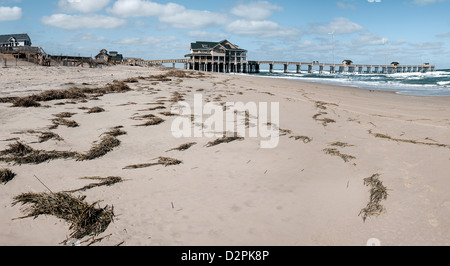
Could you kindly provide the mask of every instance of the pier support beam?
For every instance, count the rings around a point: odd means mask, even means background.
[[[308,65],[308,73],[311,74],[313,73],[313,65]]]
[[[273,73],[274,65],[273,64],[269,64],[269,72],[272,73]]]
[[[284,73],[288,73],[288,64],[284,64]]]
[[[319,73],[322,74],[324,70],[324,66],[322,65],[320,65],[319,68]]]
[[[356,69],[357,68],[353,66],[349,66],[348,68],[348,72],[351,73],[355,73]]]
[[[345,67],[343,66],[339,66],[339,73],[344,73],[345,71]]]
[[[296,65],[296,72],[297,74],[301,74],[301,65]]]
[[[360,66],[358,68],[358,73],[361,74],[363,73],[363,68],[364,67]]]
[[[330,66],[330,74],[334,74],[335,72],[335,66]]]

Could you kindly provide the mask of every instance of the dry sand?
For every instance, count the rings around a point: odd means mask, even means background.
[[[174,78],[170,81],[159,82],[142,79],[129,85],[133,90],[127,93],[109,94],[87,102],[60,100],[42,103],[44,107],[32,108],[11,107],[10,103],[0,103],[0,150],[6,150],[14,137],[36,149],[87,152],[103,133],[116,126],[122,126],[127,135],[117,136],[122,144],[103,157],[91,161],[55,160],[37,165],[17,165],[0,162],[0,168],[9,168],[18,175],[0,188],[0,245],[58,245],[70,236],[69,223],[52,216],[12,220],[25,215],[21,205],[11,206],[14,196],[29,192],[49,192],[34,176],[55,192],[75,190],[93,182],[79,177],[120,176],[127,181],[108,187],[97,187],[73,195],[85,195],[88,203],[100,201],[99,207],[114,206],[115,220],[99,238],[107,236],[93,245],[195,246],[199,245],[230,246],[365,245],[370,238],[377,238],[385,245],[450,245],[450,197],[448,191],[450,184],[450,98],[407,96],[386,92],[277,79],[207,73],[200,78]],[[279,146],[274,149],[260,149],[260,139],[249,138],[208,148],[206,144],[214,139],[203,138],[175,139],[171,133],[171,123],[177,117],[166,117],[159,112],[170,111],[170,102],[161,102],[168,110],[143,111],[159,100],[169,100],[174,92],[184,93],[186,101],[191,102],[195,93],[202,93],[207,100],[223,102],[280,102],[280,128],[292,131],[281,138]],[[0,68],[0,97],[24,96],[50,89],[66,89],[72,87],[100,87],[115,80],[159,74],[167,70],[159,68],[127,67],[107,67],[102,69],[42,67]],[[364,185],[364,179],[378,173],[390,195],[381,203],[387,210],[378,217],[369,217],[365,223],[359,213],[370,201],[370,188]],[[13,134],[29,130],[48,130],[54,115],[63,112],[77,113],[72,117],[80,126],[76,128],[61,126],[54,130],[64,141],[52,140],[38,144],[36,134]],[[183,161],[180,165],[166,167],[162,165],[139,169],[125,170],[125,166],[155,162],[157,157],[170,157]],[[167,120],[157,126],[135,127],[143,122],[131,118],[151,114]],[[167,151],[189,142],[198,143],[185,151]],[[102,107],[106,112],[89,114],[80,108]],[[348,160],[325,153],[326,148],[347,156]],[[310,137],[309,143],[291,137]],[[341,142],[340,146],[331,146],[336,142]]]

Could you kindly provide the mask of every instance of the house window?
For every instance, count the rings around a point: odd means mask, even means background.
[[[9,39],[9,46],[13,47],[14,46],[18,46],[17,40],[13,37]]]

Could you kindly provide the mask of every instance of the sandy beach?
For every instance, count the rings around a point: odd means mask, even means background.
[[[82,238],[82,245],[113,246],[273,246],[365,246],[369,239],[376,238],[384,245],[450,245],[450,196],[448,192],[450,185],[450,97],[427,97],[398,95],[394,93],[287,80],[237,75],[177,71],[177,75],[170,75],[171,68],[117,66],[98,68],[20,66],[0,69],[0,98],[24,97],[52,90],[103,88],[124,81],[130,90],[88,94],[82,98],[39,101],[40,107],[13,107],[13,100],[0,102],[0,169],[9,169],[17,175],[8,182],[0,185],[0,245],[56,246],[69,239],[72,232],[69,221],[50,215],[16,219],[28,215],[27,205],[13,204],[15,197],[24,193],[56,193],[77,190],[97,181],[83,177],[121,177],[122,182],[68,193],[104,210],[114,210],[114,219],[101,234]],[[193,104],[194,94],[201,94],[206,102],[280,102],[280,143],[274,150],[260,148],[261,138],[250,137],[209,147],[216,138],[174,138],[170,127],[177,117],[170,114],[172,104],[182,100]],[[40,151],[61,151],[77,153],[60,159],[51,159],[36,163],[16,163],[5,151],[18,142]],[[84,159],[111,129],[120,129],[123,134],[112,137],[120,142],[103,155],[90,160]],[[72,113],[66,120],[76,121],[77,127],[68,127],[54,116],[63,113]],[[363,211],[371,202],[383,210],[364,219]],[[56,134],[41,142],[39,137],[44,131]],[[178,164],[164,164],[160,158],[178,159]],[[186,143],[193,143],[188,149],[175,149]],[[95,107],[102,108],[97,112],[88,112]]]

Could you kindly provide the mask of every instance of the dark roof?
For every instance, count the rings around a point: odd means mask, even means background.
[[[236,51],[247,51],[243,49],[235,49],[230,46],[230,45],[224,43],[229,42],[226,40],[224,40],[220,42],[214,42],[198,41],[194,43],[191,43],[191,49],[199,50],[203,49],[208,50],[212,49],[217,46],[220,45],[224,46],[227,50]]]
[[[113,60],[123,60],[123,55],[121,54],[117,54],[117,56],[111,56],[110,59]]]
[[[18,42],[23,41],[27,41],[31,42],[31,40],[28,34],[11,34],[7,35],[0,35],[0,43],[7,43],[11,37],[14,37]]]
[[[216,42],[209,42],[199,41],[195,43],[191,43],[191,48],[194,49],[211,49],[218,45],[220,43]]]

